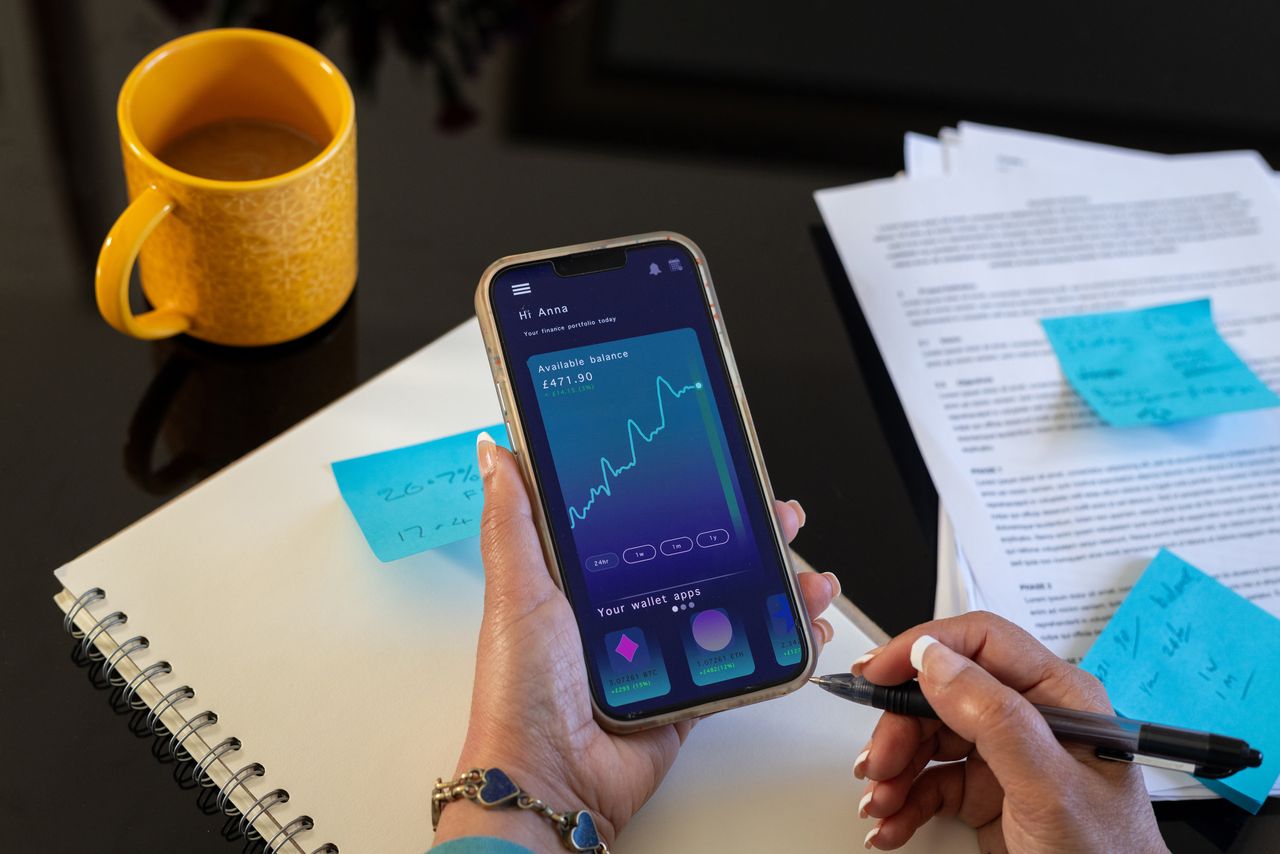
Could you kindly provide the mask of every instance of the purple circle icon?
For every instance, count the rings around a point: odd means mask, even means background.
[[[720,608],[699,612],[692,620],[692,635],[698,646],[709,652],[716,652],[726,648],[732,639],[733,633],[730,621],[725,611]]]

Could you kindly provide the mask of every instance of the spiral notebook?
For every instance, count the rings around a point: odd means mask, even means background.
[[[483,571],[475,538],[384,565],[373,555],[338,493],[328,463],[491,424],[500,419],[477,324],[472,320],[57,571],[63,590],[55,597],[75,633],[128,695],[196,773],[272,852],[419,854],[432,845],[428,795],[436,776],[451,774],[464,736],[482,601]],[[804,688],[785,698],[713,716],[695,730],[665,785],[620,838],[619,851],[851,849],[871,826],[855,817],[858,794],[848,770],[875,722],[875,713]],[[873,644],[845,615],[831,613],[838,636],[823,654],[819,669],[840,670]],[[919,851],[976,850],[973,834],[953,821],[930,826],[912,843]]]

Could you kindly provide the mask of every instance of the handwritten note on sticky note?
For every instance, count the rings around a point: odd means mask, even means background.
[[[332,467],[341,495],[355,517],[376,557],[385,563],[478,534],[483,495],[476,459],[476,439],[480,429],[406,447],[332,463]],[[498,444],[510,447],[504,424],[485,427]]]
[[[1041,323],[1071,386],[1105,422],[1117,426],[1163,424],[1208,416],[1280,405],[1280,398],[1252,372],[1222,338],[1214,324],[1208,299],[1144,309],[1043,319]]]
[[[1280,772],[1280,656],[1280,620],[1165,549],[1161,550],[1145,571],[1080,665],[1102,680],[1117,712],[1127,717],[1245,739],[1264,754],[1263,764],[1219,780],[1200,779],[1202,783],[1245,809],[1257,813]]]

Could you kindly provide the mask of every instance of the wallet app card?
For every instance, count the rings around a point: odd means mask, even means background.
[[[725,609],[714,608],[691,614],[685,629],[684,644],[691,676],[695,684],[704,686],[752,674],[755,669],[754,659],[740,621],[730,615]]]
[[[607,703],[615,707],[662,696],[670,692],[670,684],[661,650],[651,645],[643,630],[637,627],[632,627],[607,633],[604,642],[604,657],[598,659],[600,677]]]

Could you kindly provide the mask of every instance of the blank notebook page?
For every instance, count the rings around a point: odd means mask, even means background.
[[[220,720],[198,734],[210,746],[233,734],[244,743],[228,764],[263,763],[267,772],[248,786],[254,798],[278,786],[289,789],[291,800],[271,812],[281,823],[305,812],[317,827],[300,838],[303,852],[331,840],[345,853],[416,854],[431,846],[430,789],[436,777],[451,775],[465,732],[483,590],[483,572],[475,538],[384,565],[371,553],[335,486],[329,462],[473,429],[501,420],[477,325],[472,320],[56,572],[73,596],[98,585],[108,596],[90,608],[95,617],[126,610],[129,624],[111,629],[116,642],[143,633],[152,641],[137,663],[168,659],[174,672],[157,680],[162,692],[189,683],[197,695],[177,707],[188,719],[209,708]],[[619,839],[622,853],[733,848],[747,851],[856,850],[871,823],[855,817],[860,788],[850,777],[850,764],[869,736],[876,714],[807,687],[785,698],[716,715],[698,725],[662,789]],[[819,671],[840,671],[872,644],[848,619],[832,611],[837,638],[822,654]],[[975,850],[973,833],[948,821],[929,828],[912,844],[920,850]]]

